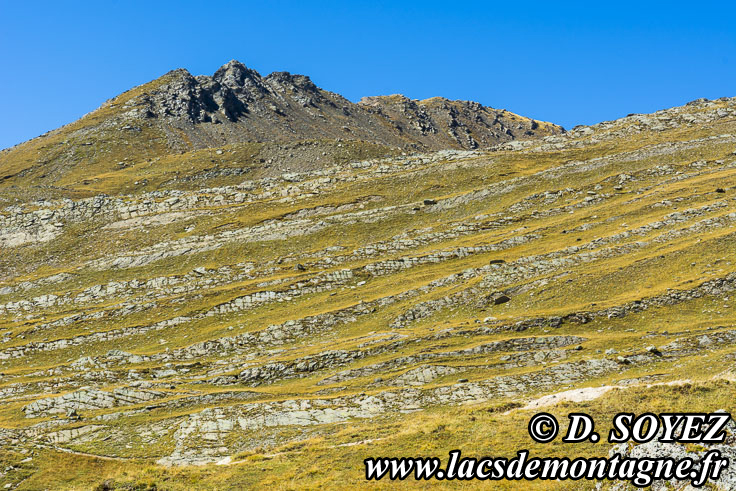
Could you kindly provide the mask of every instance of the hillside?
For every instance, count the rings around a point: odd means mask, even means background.
[[[513,455],[522,447],[543,456],[608,455],[610,444],[536,444],[527,435],[528,418],[542,407],[566,421],[566,413],[585,410],[604,426],[616,412],[734,410],[733,385],[736,351],[736,99],[698,100],[685,106],[559,132],[538,122],[543,138],[491,140],[486,113],[532,125],[532,121],[469,104],[434,99],[419,102],[397,97],[367,99],[356,105],[313,87],[307,78],[275,74],[263,79],[231,62],[209,79],[177,71],[113,100],[78,122],[4,153],[0,168],[11,185],[50,186],[76,191],[82,174],[101,195],[6,204],[0,211],[0,438],[4,468],[0,483],[24,489],[110,489],[345,488],[365,485],[363,459],[374,456],[445,456],[455,447],[470,455]],[[258,152],[250,144],[273,151],[270,173],[215,174],[209,160]],[[128,145],[141,135],[157,134],[126,169],[104,153],[120,151],[104,135],[125,121],[136,121]],[[334,159],[325,164],[303,166],[281,145],[330,147]],[[96,157],[66,166],[73,153],[57,153],[62,140],[85,142]],[[280,120],[279,109],[290,115],[290,128],[318,143],[288,143],[287,126],[258,126],[254,121]],[[478,149],[439,126],[449,110],[469,130]],[[20,156],[42,151],[58,156],[25,171]],[[299,108],[292,96],[269,108],[279,90],[314,94]],[[363,122],[350,131],[361,143],[333,131],[341,117]],[[164,172],[138,163],[149,150],[170,167]],[[185,89],[192,95],[187,104],[175,104],[168,95]],[[410,125],[422,113],[438,133]],[[518,489],[518,482],[488,483],[489,489]],[[165,173],[190,166],[195,170],[175,180]],[[310,111],[325,115],[327,123],[297,117]],[[556,489],[581,489],[580,483],[566,482]],[[550,483],[534,482],[524,488],[547,489]],[[119,183],[144,179],[139,189]],[[370,487],[393,488],[387,479]]]
[[[209,76],[192,76],[187,70],[179,69],[109,100],[99,108],[73,123],[0,153],[0,199],[25,201],[50,197],[86,197],[101,193],[115,194],[146,190],[143,175],[158,181],[208,180],[209,173],[255,177],[278,175],[283,172],[311,170],[344,161],[346,153],[351,159],[393,155],[397,152],[485,148],[508,141],[561,133],[564,129],[553,124],[535,121],[506,111],[489,108],[477,103],[434,98],[423,101],[414,101],[402,96],[372,97],[355,104],[337,94],[320,89],[307,76],[276,72],[264,77],[236,61],[231,61]],[[288,144],[289,152],[278,152],[272,144]]]

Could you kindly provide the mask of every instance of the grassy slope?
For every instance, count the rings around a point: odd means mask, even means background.
[[[103,229],[113,216],[70,227],[54,242],[18,248],[0,260],[0,267],[17,273],[1,287],[62,272],[74,273],[74,280],[0,297],[3,302],[63,291],[78,292],[97,283],[182,275],[199,266],[212,269],[249,260],[262,275],[156,299],[156,308],[127,316],[75,322],[67,326],[37,330],[37,325],[79,312],[107,311],[122,301],[114,296],[96,304],[53,308],[27,318],[0,315],[0,329],[11,338],[2,348],[149,323],[209,309],[246,293],[264,290],[261,281],[283,279],[280,289],[316,274],[348,267],[357,272],[369,262],[494,243],[525,233],[538,238],[509,248],[413,267],[385,276],[358,275],[347,287],[298,297],[291,302],[266,304],[244,312],[217,315],[153,333],[32,355],[3,363],[4,386],[20,383],[41,384],[22,399],[4,402],[0,410],[0,426],[18,429],[32,424],[19,414],[28,399],[47,395],[40,387],[54,383],[57,376],[42,371],[115,348],[147,355],[190,344],[243,332],[256,332],[273,323],[335,310],[425,286],[431,282],[502,257],[507,262],[592,243],[592,252],[613,246],[632,246],[632,250],[509,279],[499,288],[514,291],[511,303],[490,307],[461,304],[435,312],[397,331],[418,342],[353,362],[339,369],[363,367],[400,356],[465,348],[492,341],[524,336],[577,335],[586,338],[582,350],[568,350],[566,362],[605,358],[602,352],[612,347],[624,355],[640,353],[650,344],[660,346],[679,338],[732,329],[736,323],[733,298],[706,297],[655,308],[621,318],[599,317],[586,324],[568,323],[557,329],[537,326],[521,333],[510,331],[463,335],[493,315],[501,326],[525,319],[601,309],[663,294],[670,289],[686,290],[734,271],[734,225],[685,230],[702,219],[725,219],[734,209],[735,169],[714,162],[731,162],[734,143],[706,143],[664,155],[653,153],[633,161],[621,155],[667,142],[682,142],[736,131],[736,123],[728,120],[705,126],[684,127],[662,133],[646,132],[622,140],[604,141],[579,148],[537,153],[500,152],[464,160],[461,165],[439,162],[405,169],[400,165],[385,174],[346,168],[328,191],[289,202],[274,197],[240,205],[202,207],[196,219],[142,229]],[[107,460],[37,448],[31,461],[22,463],[24,445],[9,446],[2,460],[19,465],[2,478],[28,489],[53,488],[88,489],[108,479],[122,487],[153,483],[164,489],[264,487],[290,488],[336,488],[362,484],[362,459],[372,455],[445,455],[449,449],[460,448],[469,455],[512,455],[521,447],[540,455],[604,455],[608,445],[535,445],[525,433],[530,411],[503,412],[523,400],[568,387],[558,386],[462,407],[442,406],[410,414],[390,413],[377,418],[305,429],[284,428],[265,445],[258,445],[258,433],[230,443],[239,464],[223,467],[166,469],[143,457],[158,457],[171,453],[171,435],[148,444],[136,439],[137,430],[154,421],[168,422],[203,409],[198,406],[156,410],[111,423],[116,439],[68,445],[72,450],[127,459]],[[618,390],[592,402],[557,406],[551,410],[561,419],[571,410],[586,410],[602,423],[624,407],[633,411],[733,409],[733,386],[722,379],[732,376],[734,348],[730,345],[719,345],[675,358],[623,368],[621,372],[583,380],[575,388],[633,380],[648,381],[693,380],[693,385]],[[301,209],[362,204],[364,211],[400,206],[376,222],[336,223],[321,232],[275,241],[228,240],[218,249],[165,259],[137,268],[96,270],[89,261],[112,255],[132,254],[162,242],[215,235],[287,218]],[[418,302],[436,299],[480,284],[479,277],[435,288],[309,338],[287,341],[278,353],[255,349],[249,363],[285,362],[330,349],[353,349],[373,333],[394,332],[388,324]],[[339,396],[381,392],[372,374],[338,384],[316,385],[330,373],[324,371],[253,388],[195,384],[189,377],[176,377],[169,401],[188,392],[254,391],[259,401],[325,397],[318,392],[327,387]],[[356,256],[337,266],[311,265],[320,257],[345,255],[362,246],[392,240],[396,235],[420,236],[427,227],[444,232],[461,223],[488,225],[487,229],[372,257]],[[427,387],[453,386],[460,375],[472,382],[539,371],[542,365],[506,369],[500,354],[448,358],[436,363],[463,368],[463,373],[433,380]],[[670,213],[725,201],[727,205],[674,225],[665,225],[604,245],[594,241],[658,221]],[[150,186],[167,181],[167,173],[178,165],[208,166],[209,152],[170,157],[160,174],[151,167]],[[496,184],[500,189],[490,197],[468,201],[444,210],[412,207],[423,200],[462,197]],[[549,177],[543,170],[607,156],[613,157],[604,167]],[[98,190],[116,188],[126,170],[99,175]],[[541,193],[568,188],[577,190],[547,203]],[[582,205],[595,187],[597,195],[611,195],[600,202]],[[637,180],[614,189],[621,173],[637,176]],[[401,366],[382,374],[387,379],[412,367]],[[82,411],[85,419],[117,410]],[[139,364],[138,369],[162,368],[162,361]],[[52,393],[74,390],[74,385],[61,382]],[[442,328],[456,334],[444,339],[432,338]],[[516,220],[500,224],[493,221],[507,215]],[[306,263],[306,272],[296,272],[295,263]],[[690,166],[701,159],[708,163],[703,169]],[[329,246],[342,246],[341,252],[323,252]],[[665,234],[678,231],[680,235],[658,241]],[[318,220],[341,214],[327,211]],[[651,171],[666,164],[671,170]],[[129,300],[144,303],[142,295]],[[462,482],[442,486],[463,487]]]
[[[442,408],[372,421],[368,424],[359,422],[348,424],[298,443],[263,451],[248,452],[236,455],[232,465],[203,468],[165,468],[147,465],[144,461],[117,461],[39,450],[32,462],[20,463],[26,456],[5,451],[3,459],[18,466],[10,473],[14,480],[24,479],[24,489],[91,489],[104,483],[115,489],[158,489],[184,490],[195,489],[253,489],[267,487],[278,489],[343,489],[350,487],[377,489],[393,489],[398,484],[387,481],[366,483],[362,477],[364,459],[369,456],[441,456],[445,461],[449,450],[461,449],[467,457],[503,456],[513,457],[519,449],[528,449],[532,456],[575,457],[607,456],[609,445],[605,443],[566,444],[556,441],[547,445],[536,443],[523,431],[535,410],[509,410],[510,405],[500,402],[449,408]],[[568,412],[584,411],[594,417],[599,434],[607,435],[613,416],[624,408],[633,413],[680,411],[711,411],[715,408],[733,409],[733,383],[728,381],[706,382],[670,386],[638,387],[623,390],[615,389],[598,399],[582,403],[565,403],[546,409],[561,422],[561,433],[565,432]],[[481,487],[491,489],[519,489],[516,483],[431,482],[432,488],[467,489]],[[426,489],[430,483],[406,480],[401,487]],[[533,482],[524,484],[526,489],[549,489],[551,483]],[[578,489],[578,483],[557,483],[554,489]]]

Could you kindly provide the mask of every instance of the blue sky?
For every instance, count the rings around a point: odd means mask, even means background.
[[[357,101],[361,96],[400,93],[419,99],[439,95],[454,99],[466,99],[570,127],[678,105],[699,97],[736,96],[736,6],[734,2],[611,2],[607,7],[591,2],[472,2],[288,1],[228,2],[159,1],[31,2],[0,0],[0,148],[10,146],[72,121],[99,106],[106,99],[181,66],[195,74],[209,74],[233,58],[264,74],[281,70],[310,75],[317,85]]]

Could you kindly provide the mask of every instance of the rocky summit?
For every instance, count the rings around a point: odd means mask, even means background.
[[[542,456],[607,456],[611,443],[538,444],[527,434],[528,419],[543,407],[565,425],[570,412],[583,411],[594,416],[603,436],[615,413],[733,410],[736,357],[736,99],[698,100],[684,106],[563,131],[557,127],[472,103],[434,99],[417,101],[398,96],[365,98],[358,105],[316,87],[307,77],[278,72],[265,77],[232,61],[209,77],[178,70],[119,96],[76,122],[0,154],[0,435],[3,485],[28,489],[141,489],[346,488],[365,485],[363,459],[382,456],[440,456],[457,447],[470,455],[514,456],[521,448]],[[619,451],[698,456],[705,446],[670,444]],[[729,468],[717,485],[728,490],[736,481],[736,469]],[[732,426],[722,452],[735,457]],[[543,490],[549,483],[528,483]]]
[[[504,142],[562,133],[562,127],[467,101],[452,101],[438,97],[417,102],[400,95],[365,98],[356,104],[337,94],[320,89],[307,76],[276,72],[264,77],[237,61],[230,61],[211,76],[192,76],[187,70],[179,69],[115,97],[76,122],[0,153],[0,195],[24,200],[28,197],[89,196],[101,191],[138,189],[153,180],[189,180],[202,180],[212,168],[226,176],[259,173],[271,176],[285,170],[296,171],[313,169],[360,156],[387,156],[399,149],[412,152],[451,149],[483,149]],[[221,147],[238,152],[237,157],[229,159],[211,158],[206,150]],[[191,153],[198,151],[205,165],[192,165]],[[334,146],[342,142],[352,150],[348,152]],[[286,152],[273,143],[291,144]]]

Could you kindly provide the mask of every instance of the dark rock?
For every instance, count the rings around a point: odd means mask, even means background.
[[[510,301],[511,299],[510,297],[504,294],[503,294],[496,296],[494,299],[494,305],[499,305]]]
[[[655,347],[653,346],[648,346],[646,349],[647,352],[656,356],[663,356],[663,353]]]

